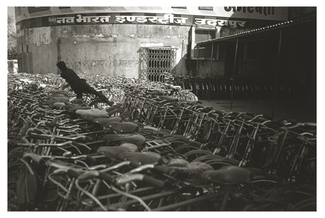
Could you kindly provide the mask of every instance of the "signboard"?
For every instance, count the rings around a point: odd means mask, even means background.
[[[78,14],[74,16],[66,16],[48,17],[49,25],[57,25],[80,24],[109,24],[113,23],[128,24],[157,24],[180,25],[190,25],[194,24],[198,26],[203,26],[216,27],[216,26],[237,28],[238,27],[245,27],[246,21],[234,20],[220,19],[204,18],[189,16],[182,15],[178,16],[172,14],[156,15],[145,15],[147,16],[130,14],[120,15],[113,14],[91,15],[86,15]]]
[[[127,24],[132,23],[155,24],[170,24],[183,25],[188,24],[189,17],[177,17],[172,14],[166,14],[162,16],[156,15],[149,15],[145,16],[141,15],[135,15],[131,14],[127,15],[115,15],[111,14],[95,15],[86,15],[78,14],[74,16],[65,17],[67,16],[61,17],[49,17],[49,21],[51,25],[70,24],[86,24],[93,23],[91,24],[117,23],[121,23],[119,24],[125,23]]]
[[[105,13],[109,14],[120,13],[135,13],[144,15],[148,13],[157,14],[178,14],[190,16],[210,16],[225,19],[250,19],[273,20],[284,21],[288,19],[288,7],[244,7],[238,6],[234,7],[230,6],[213,6],[205,7],[193,6],[177,7],[169,6],[139,7],[124,6],[116,7],[118,6],[113,7],[16,7],[16,22],[28,19],[47,16],[53,16],[83,14]]]
[[[234,7],[227,6],[223,7],[216,7],[214,11],[219,16],[225,17],[253,19],[272,20],[287,20],[288,18],[288,8],[286,7]]]

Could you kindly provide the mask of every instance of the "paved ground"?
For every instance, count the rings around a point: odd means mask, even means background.
[[[292,119],[296,120],[300,122],[316,122],[316,105],[305,103],[280,100],[275,103],[273,119],[275,121],[286,119]],[[227,111],[244,112],[250,112],[254,114],[263,114],[267,115],[271,117],[272,115],[273,101],[271,100],[264,101],[252,100],[238,100],[234,99],[231,108],[231,100],[200,100],[204,106],[211,106],[215,109],[223,110]]]

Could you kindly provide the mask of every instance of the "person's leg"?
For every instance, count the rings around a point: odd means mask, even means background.
[[[110,102],[103,93],[101,93],[97,91],[87,83],[85,83],[83,89],[84,92],[88,93],[93,94],[100,98],[101,100],[109,105],[112,105],[113,103],[114,102]]]
[[[77,94],[77,99],[82,99],[82,94],[84,93],[80,92],[75,93]]]
[[[76,99],[75,103],[80,104],[82,103],[82,94],[84,93],[77,91],[79,92],[75,92],[77,96],[76,95]]]

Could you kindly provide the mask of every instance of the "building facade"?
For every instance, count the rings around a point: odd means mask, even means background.
[[[238,33],[227,34],[211,39],[202,40],[196,43],[194,50],[194,58],[192,62],[196,65],[191,67],[193,68],[196,76],[209,78],[214,77],[220,78],[231,85],[227,87],[234,92],[233,97],[241,98],[240,94],[236,96],[236,92],[243,93],[247,87],[258,86],[266,94],[260,96],[261,100],[274,98],[276,89],[278,93],[286,93],[282,95],[278,94],[278,98],[285,99],[289,101],[296,100],[300,102],[303,98],[305,102],[298,107],[315,107],[316,103],[316,89],[317,67],[316,63],[317,57],[316,50],[316,7],[288,7],[288,20],[279,22]],[[238,90],[240,86],[242,90]]]
[[[176,75],[184,76],[194,71],[200,57],[205,57],[212,51],[204,50],[200,51],[201,55],[196,54],[196,43],[202,41],[234,34],[278,22],[288,20],[288,8],[282,7],[182,7],[162,7],[157,6],[153,7],[15,7],[18,44],[18,71],[38,74],[57,73],[56,63],[61,60],[65,61],[67,65],[78,73],[83,73],[93,75],[116,76],[123,76],[135,78],[146,78],[152,80],[161,80],[160,73],[165,72],[170,72]],[[215,69],[213,73],[223,75],[226,71],[227,66],[223,64],[226,50],[216,46],[214,54],[211,58],[214,60],[211,67]],[[207,74],[203,70],[201,74]]]

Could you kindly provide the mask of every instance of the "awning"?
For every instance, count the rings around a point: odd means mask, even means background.
[[[234,34],[213,39],[203,41],[195,43],[198,45],[196,46],[198,46],[215,42],[226,41],[235,41],[238,37],[241,41],[250,40],[260,40],[267,39],[278,38],[278,32],[277,30],[281,29],[286,30],[287,35],[299,34],[299,33],[304,31],[304,27],[303,29],[302,26],[307,25],[311,25],[316,19],[316,14],[313,14],[302,18],[280,22],[275,24],[262,27],[246,31]],[[285,33],[284,36],[285,38]]]
[[[299,34],[299,38],[304,34],[310,34],[310,31],[316,31],[316,14],[312,14],[303,18],[282,22],[275,24],[238,33],[214,39],[207,40],[196,43],[198,48],[205,45],[210,44],[214,45],[214,43],[223,42],[235,42],[236,46],[235,48],[234,61],[234,66],[232,79],[231,98],[231,109],[233,104],[233,100],[236,68],[237,68],[237,57],[239,42],[252,41],[268,40],[273,39],[278,39],[279,43],[278,47],[277,68],[276,67],[274,86],[272,114],[272,120],[274,115],[276,96],[276,92],[278,80],[280,55],[282,44],[282,40],[284,37],[288,37]],[[198,61],[197,63],[197,72],[198,70]],[[213,53],[213,49],[211,49],[211,53]]]

